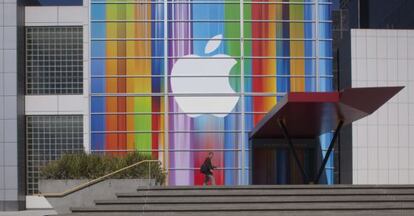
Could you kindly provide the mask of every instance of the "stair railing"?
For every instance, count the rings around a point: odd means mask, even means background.
[[[130,168],[135,167],[144,163],[153,163],[157,162],[157,163],[161,164],[161,160],[143,160],[138,162],[120,169],[112,172],[105,175],[89,181],[64,191],[60,193],[52,193],[36,194],[36,196],[53,197],[64,197],[68,195],[98,183],[106,179]],[[148,181],[149,179],[148,184],[151,184],[151,167],[149,164]],[[162,172],[165,173],[167,172]]]

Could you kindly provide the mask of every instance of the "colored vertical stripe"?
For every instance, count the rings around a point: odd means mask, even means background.
[[[187,131],[191,130],[191,122],[190,118],[184,115],[176,114],[172,114],[169,118],[169,127],[171,132],[169,134],[169,148],[171,151],[169,156],[170,160],[169,162],[171,167],[177,169],[169,175],[169,180],[172,185],[192,185],[194,182],[194,171],[188,168],[194,167],[194,163],[192,159],[192,153],[184,150],[188,150],[193,149],[195,144],[191,142],[191,134],[179,131]],[[186,4],[169,4],[168,9],[168,19],[172,21],[168,23],[169,38],[174,39],[168,42],[169,57],[177,57],[168,61],[168,70],[170,75],[173,65],[176,61],[178,57],[184,56],[192,53],[191,41],[183,40],[187,38],[191,38],[191,27],[188,22],[181,22],[184,20],[189,20],[192,16],[190,4]],[[182,112],[175,102],[173,96],[169,100],[169,112],[176,113]]]
[[[105,142],[106,144],[105,149],[109,151],[113,150],[117,150],[117,142],[118,134],[112,133],[105,133]],[[106,115],[106,131],[117,131],[118,119],[116,115]],[[117,60],[108,60],[106,63],[106,76],[117,76]],[[117,41],[108,41],[106,47],[106,56],[117,57],[118,53],[117,45]],[[117,97],[107,97],[106,106],[105,112],[117,113]],[[107,19],[112,20],[116,20],[118,12],[118,5],[114,4],[107,4]],[[107,33],[106,31],[107,38],[117,38],[118,23],[112,22],[107,24]],[[106,92],[117,92],[118,85],[116,79],[107,79]]]
[[[289,38],[294,39],[290,44],[290,52],[291,50],[290,56],[295,57],[305,57],[304,48],[304,23],[293,22],[290,23],[290,27]],[[291,86],[290,91],[297,91],[302,92],[305,90],[304,73],[305,75],[304,60],[303,58],[301,59],[292,59],[291,62],[290,72],[291,78],[290,83],[291,81]],[[297,4],[299,5],[290,5],[289,9],[290,19],[293,20],[304,20],[304,5]],[[291,0],[291,2],[304,2],[299,0]]]

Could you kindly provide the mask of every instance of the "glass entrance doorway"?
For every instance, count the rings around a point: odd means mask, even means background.
[[[288,147],[258,147],[253,149],[252,162],[252,184],[258,185],[285,184],[303,184],[305,183],[299,168],[296,164],[293,156],[290,152]],[[296,147],[296,153],[298,154],[299,160],[309,178],[313,179],[316,168],[317,160],[315,148],[307,147]]]

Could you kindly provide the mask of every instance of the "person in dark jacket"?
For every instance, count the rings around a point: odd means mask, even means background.
[[[212,165],[212,163],[211,161],[214,155],[213,152],[209,152],[208,156],[205,160],[202,166],[201,171],[205,176],[204,182],[203,185],[207,185],[208,182],[211,181],[211,185],[216,185],[215,183],[215,179],[213,175],[213,171],[216,167]]]

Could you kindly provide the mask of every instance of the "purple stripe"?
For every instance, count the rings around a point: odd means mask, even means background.
[[[186,168],[193,167],[193,161],[190,152],[170,152],[170,167],[177,168]],[[192,170],[179,170],[170,173],[170,185],[192,185],[194,181],[194,175]],[[180,133],[175,134],[170,132],[169,139],[170,137],[169,149],[191,149],[190,142],[191,144],[191,139],[190,134]],[[190,118],[184,115],[176,115],[174,116],[169,116],[169,127],[170,131],[189,131],[191,128],[191,122]],[[191,45],[190,41],[169,41],[169,56],[180,57],[191,53]],[[169,23],[172,33],[171,35],[173,39],[180,38],[189,38],[190,36],[189,32],[191,28],[190,23],[178,22],[176,23]],[[190,17],[188,13],[189,5],[187,4],[180,4],[176,5],[172,5],[172,20],[189,20]],[[181,112],[173,98],[169,99],[169,112]],[[174,63],[178,59],[172,59],[169,64],[168,70],[170,75]]]

